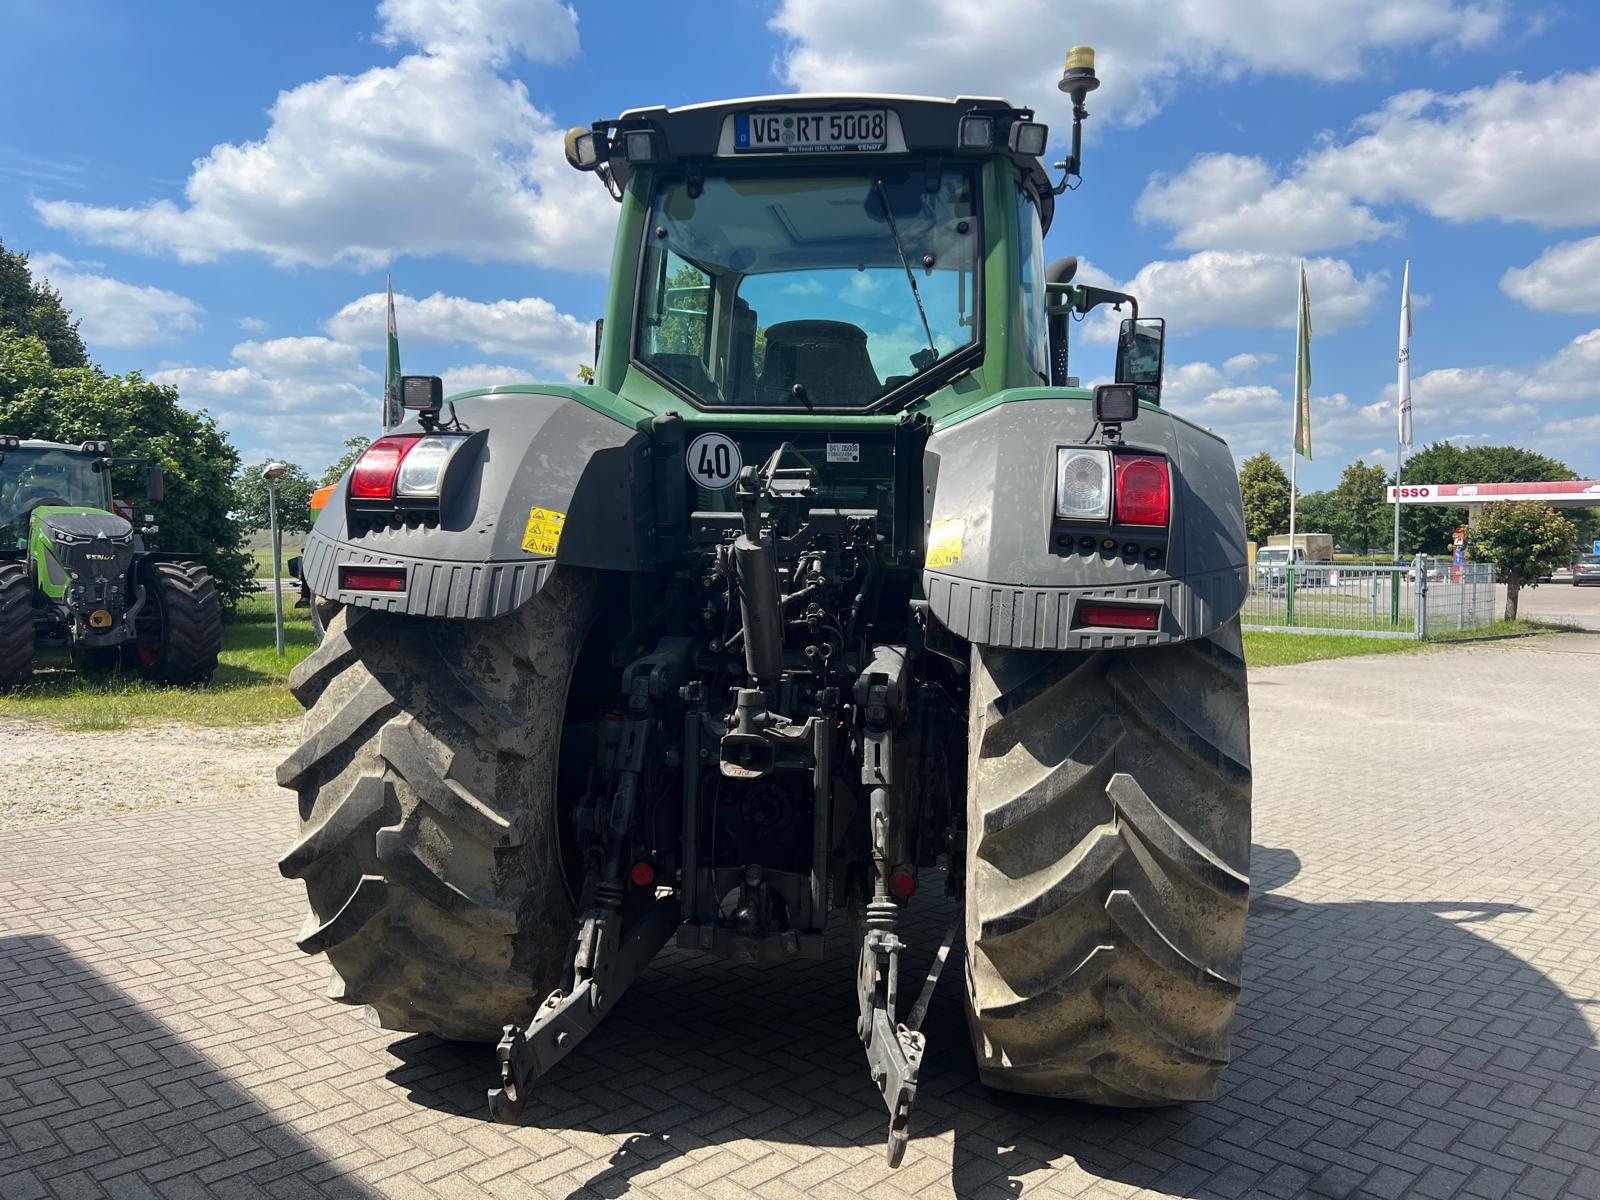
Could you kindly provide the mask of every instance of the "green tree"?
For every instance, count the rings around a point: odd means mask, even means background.
[[[299,465],[289,463],[285,475],[278,481],[278,509],[280,529],[287,533],[309,532],[314,519],[310,505],[312,494],[318,485]],[[258,530],[270,528],[269,493],[267,482],[261,475],[264,464],[244,466],[234,478],[234,513],[246,529]]]
[[[706,318],[709,296],[709,278],[695,266],[684,264],[675,271],[668,280],[660,324],[653,346],[657,353],[703,355],[705,350]]]
[[[318,486],[328,486],[337,482],[361,456],[371,444],[371,438],[359,435],[348,439],[343,443],[345,448],[340,458],[328,467],[318,482]]]
[[[1403,479],[1407,483],[1527,482],[1574,479],[1580,477],[1564,463],[1541,454],[1512,446],[1479,446],[1463,448],[1450,443],[1433,443],[1405,461]],[[1402,514],[1402,552],[1406,558],[1418,553],[1439,554],[1449,553],[1453,531],[1469,521],[1466,508],[1408,504]],[[1581,533],[1600,528],[1600,517],[1589,511],[1574,515],[1575,526]]]
[[[45,347],[52,365],[58,367],[82,367],[88,365],[87,355],[75,321],[62,303],[59,294],[45,283],[33,280],[26,255],[8,252],[0,240],[0,329],[10,329],[20,334],[37,338]]]
[[[1553,508],[1541,502],[1504,502],[1485,505],[1475,525],[1468,530],[1467,548],[1475,560],[1492,562],[1496,565],[1498,579],[1507,585],[1505,620],[1517,619],[1519,591],[1524,586],[1537,586],[1540,576],[1568,563],[1577,537],[1577,527]]]
[[[1367,553],[1384,542],[1383,532],[1390,527],[1392,509],[1387,503],[1388,476],[1382,466],[1376,465],[1369,467],[1359,459],[1345,468],[1339,483],[1332,493],[1332,514],[1336,523],[1332,531],[1336,540],[1354,546],[1360,553]]]
[[[232,478],[239,464],[237,452],[209,415],[181,407],[176,389],[146,381],[139,372],[110,376],[95,366],[55,367],[44,340],[0,327],[0,430],[12,435],[77,443],[90,438],[108,438],[119,455],[146,456],[165,469],[166,499],[152,510],[161,530],[152,540],[161,548],[191,553],[205,562],[214,577],[225,605],[231,606],[250,589],[250,563],[242,548],[242,530],[231,514],[233,499]]]
[[[1337,523],[1335,492],[1330,490],[1300,494],[1296,503],[1296,531],[1332,533],[1337,540],[1344,540],[1336,531]]]
[[[1290,495],[1288,478],[1282,468],[1267,452],[1263,451],[1247,459],[1240,470],[1239,478],[1248,540],[1263,546],[1270,535],[1287,531]]]

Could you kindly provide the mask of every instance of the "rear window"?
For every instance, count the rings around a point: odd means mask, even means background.
[[[1577,561],[1585,564],[1596,565],[1600,565],[1600,554],[1587,554],[1579,557]]]

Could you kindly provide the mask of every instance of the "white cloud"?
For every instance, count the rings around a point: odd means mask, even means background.
[[[1300,164],[1299,181],[1313,190],[1326,189],[1372,202],[1405,201],[1446,220],[1521,220],[1551,227],[1591,224],[1600,219],[1600,124],[1593,116],[1600,108],[1600,69],[1531,81],[1508,75],[1491,85],[1453,94],[1416,90],[1395,95],[1380,111],[1357,122],[1360,135],[1342,144],[1332,144],[1314,151]]]
[[[1254,328],[1269,327],[1292,328],[1296,317],[1298,259],[1289,255],[1231,251],[1202,251],[1181,260],[1160,260],[1147,264],[1120,289],[1139,297],[1141,314],[1167,317],[1169,330],[1177,335],[1214,327]],[[1358,276],[1347,261],[1331,258],[1306,259],[1314,332],[1317,337],[1365,320],[1385,287],[1386,271]],[[1098,316],[1085,328],[1087,341],[1104,343],[1115,339],[1116,314]]]
[[[1277,355],[1270,353],[1245,353],[1235,354],[1223,362],[1223,370],[1234,375],[1247,373],[1262,365],[1273,363],[1277,361]]]
[[[1600,312],[1600,236],[1550,246],[1527,267],[1507,269],[1500,281],[1501,291],[1531,308],[1543,311],[1577,313]]]
[[[153,286],[133,284],[98,273],[91,264],[75,263],[54,253],[32,255],[29,265],[35,276],[44,278],[60,293],[67,308],[81,321],[80,333],[90,347],[140,347],[171,340],[174,335],[198,330],[203,309],[193,299]]]
[[[1186,76],[1230,80],[1249,73],[1300,75],[1327,81],[1352,78],[1397,49],[1421,45],[1443,49],[1487,44],[1502,28],[1504,3],[1448,0],[1347,0],[1310,5],[1261,0],[1077,0],[994,0],[979,6],[960,0],[930,0],[911,11],[895,0],[784,0],[770,26],[790,40],[777,65],[785,81],[801,90],[1003,95],[1018,103],[1038,105],[1063,133],[1070,103],[1057,89],[1063,51],[1077,41],[1095,45],[1102,84],[1090,106],[1115,121],[1138,124],[1160,110]]]
[[[395,296],[396,320],[403,358],[413,345],[467,344],[487,355],[511,355],[525,358],[554,370],[560,379],[570,378],[579,363],[593,359],[593,324],[559,311],[551,302],[537,297],[482,302],[437,293],[419,300],[406,295]],[[385,294],[374,292],[348,303],[325,323],[325,330],[340,340],[362,346],[382,347],[385,336]]]
[[[447,368],[440,372],[447,396],[470,390],[533,382],[533,377],[527,368],[504,365],[473,364]],[[562,378],[561,382],[575,382],[575,370]]]
[[[268,331],[270,327],[266,321],[252,316],[237,318],[235,323],[243,330],[248,333],[263,333]]]
[[[382,0],[377,10],[382,29],[379,40],[388,45],[406,42],[425,47],[433,53],[461,55],[503,65],[517,55],[538,62],[560,62],[578,52],[578,21],[576,11],[553,0]]]
[[[422,39],[426,51],[354,76],[329,76],[280,93],[270,111],[270,125],[261,140],[218,145],[193,166],[180,204],[166,198],[126,209],[51,199],[33,202],[40,219],[81,239],[201,263],[235,251],[261,253],[279,265],[380,267],[399,255],[456,254],[473,261],[509,260],[580,269],[604,269],[616,210],[596,180],[572,171],[564,161],[561,129],[532,103],[524,83],[497,74],[491,64],[513,52],[561,56],[568,37],[575,41],[570,10],[548,1],[529,7],[498,0],[451,6],[436,0],[405,0],[384,6],[385,27],[393,38]],[[540,21],[552,40],[540,41]]]
[[[236,365],[224,368],[169,366],[151,373],[152,381],[176,387],[186,407],[207,409],[229,433],[248,461],[268,453],[297,462],[315,474],[338,456],[344,439],[358,433],[374,434],[379,420],[380,376],[360,364],[357,348],[324,337],[295,337],[238,343],[230,354]]]
[[[1176,229],[1170,245],[1183,248],[1301,253],[1366,241],[1395,233],[1398,228],[1334,189],[1308,187],[1297,180],[1278,181],[1272,168],[1263,159],[1231,154],[1207,154],[1196,157],[1181,173],[1154,176],[1136,204],[1136,216],[1143,222],[1160,222]]]

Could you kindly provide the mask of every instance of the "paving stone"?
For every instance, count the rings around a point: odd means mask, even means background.
[[[1586,1016],[1600,991],[1600,823],[1563,773],[1600,740],[1593,707],[1553,721],[1553,697],[1593,696],[1600,640],[1575,637],[1253,671],[1256,838],[1244,998],[1216,1104],[1112,1113],[991,1092],[977,1084],[953,967],[928,1017],[929,1063],[904,1169],[882,1165],[883,1114],[856,1041],[848,938],[835,939],[835,961],[753,970],[665,951],[596,1035],[539,1086],[520,1127],[482,1120],[493,1051],[378,1031],[323,997],[327,967],[293,949],[304,893],[274,868],[294,825],[289,797],[184,806],[80,824],[0,832],[0,1198],[109,1197],[122,1200],[456,1197],[984,1197],[1588,1197],[1600,1191],[1600,1061]],[[926,956],[953,912],[934,896],[907,920],[906,938]]]

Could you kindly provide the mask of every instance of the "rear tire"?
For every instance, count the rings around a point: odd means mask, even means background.
[[[523,609],[493,620],[450,620],[397,616],[349,606],[332,612],[322,644],[291,674],[291,690],[308,710],[304,743],[279,767],[278,781],[299,796],[300,838],[279,863],[285,877],[304,879],[311,911],[297,941],[306,953],[326,953],[334,971],[328,994],[342,1003],[371,1006],[383,1027],[459,1040],[495,1041],[506,1023],[525,1024],[538,1000],[558,984],[575,926],[561,861],[555,797],[557,759],[573,667],[595,612],[598,590],[593,575],[559,569]]]
[[[33,616],[33,591],[29,562],[0,562],[0,689],[25,685],[32,677],[34,641]]]
[[[1116,1106],[1138,1106],[1210,1099],[1230,1052],[1230,1029],[1239,994],[1248,893],[1251,782],[1246,681],[1237,619],[1204,640],[1149,649],[1063,653],[975,648],[970,708],[966,933],[969,1021],[983,1081],[992,1087]]]
[[[222,640],[221,608],[216,586],[203,564],[190,561],[147,561],[141,574],[146,591],[145,609],[136,619],[137,640],[133,650],[143,674],[157,682],[183,685],[209,681],[216,668]]]

